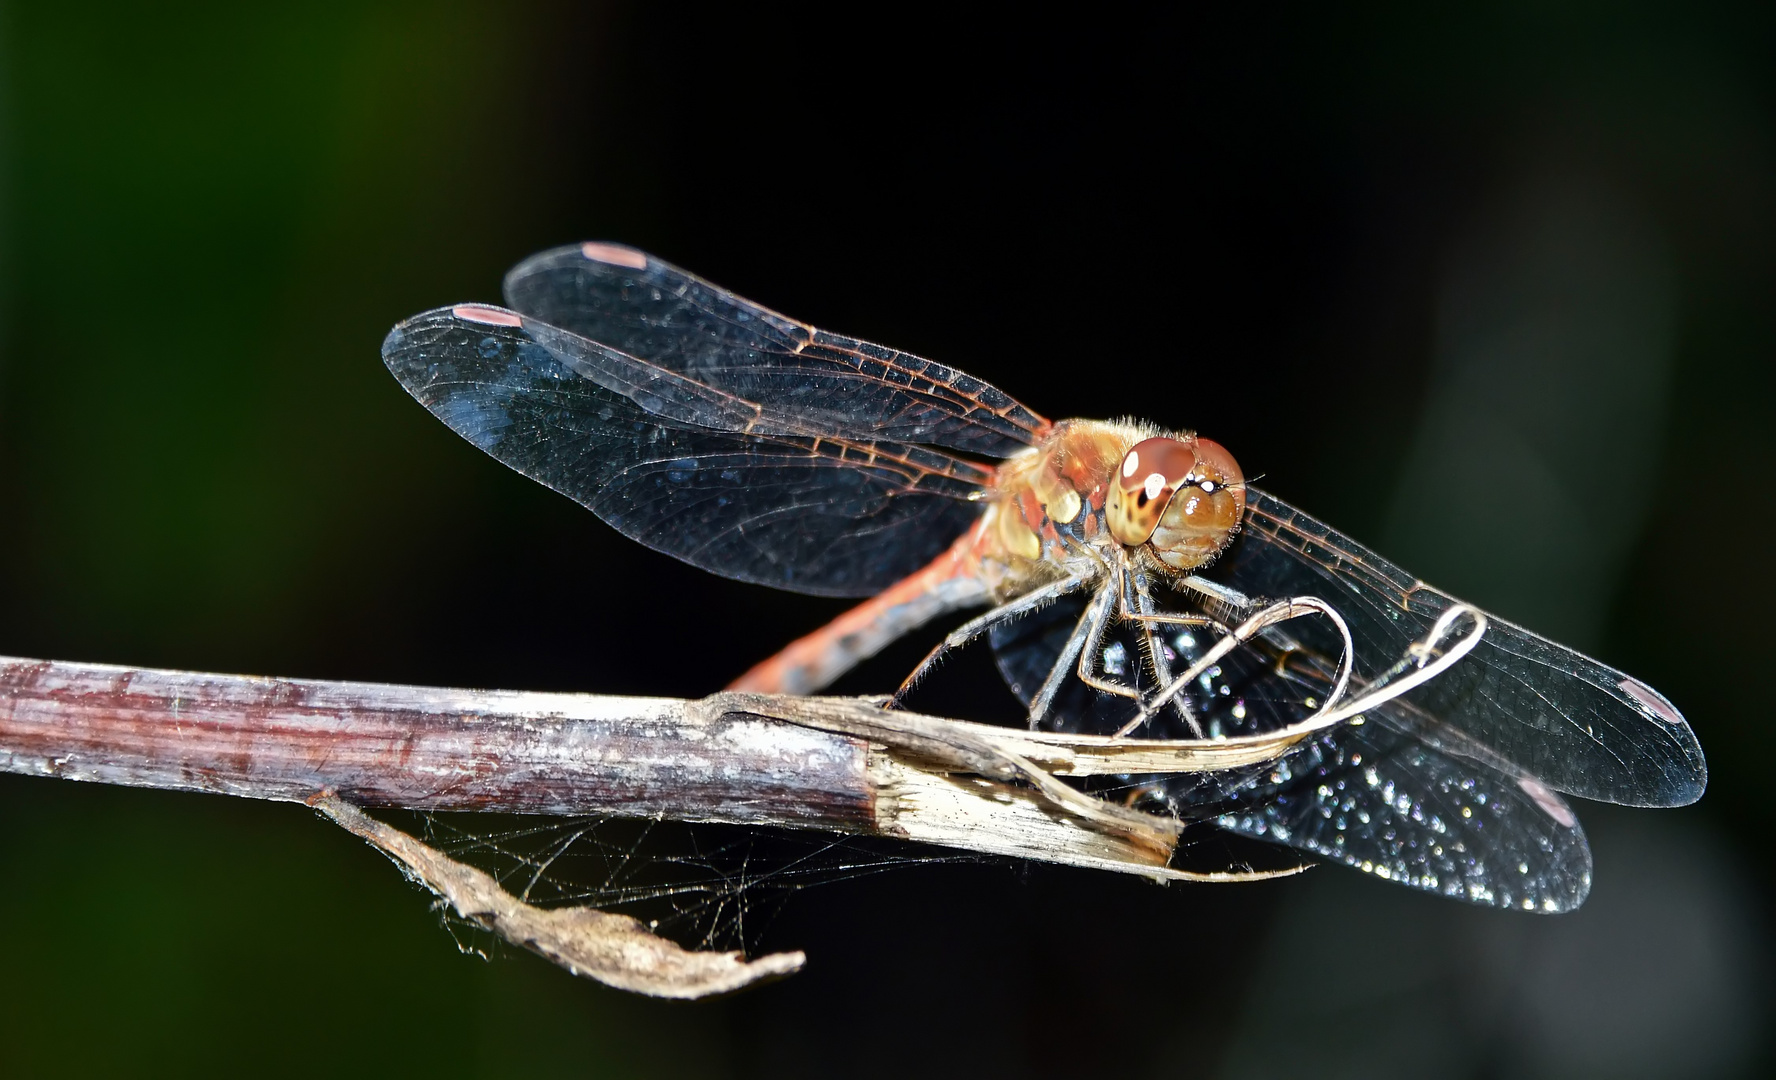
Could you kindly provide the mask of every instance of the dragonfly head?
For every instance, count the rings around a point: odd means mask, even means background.
[[[1231,454],[1221,444],[1191,436],[1181,438],[1159,437],[1143,440],[1126,452],[1112,481],[1106,502],[1106,521],[1113,538],[1128,546],[1150,545],[1159,561],[1176,569],[1190,571],[1213,560],[1234,536],[1246,506],[1244,476]]]

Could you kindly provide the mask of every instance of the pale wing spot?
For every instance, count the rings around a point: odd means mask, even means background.
[[[1630,678],[1624,678],[1616,686],[1641,705],[1644,710],[1668,723],[1676,725],[1685,723],[1684,719],[1665,699],[1650,688]]]
[[[638,270],[647,268],[647,257],[639,251],[618,245],[593,242],[588,242],[581,245],[582,255],[589,260]]]
[[[1569,807],[1541,782],[1529,777],[1519,778],[1518,786],[1526,794],[1545,812],[1560,825],[1572,829],[1577,823],[1577,819]]]
[[[479,305],[465,305],[453,306],[452,313],[458,318],[479,324],[517,327],[522,325],[521,317],[515,313],[501,309]]]

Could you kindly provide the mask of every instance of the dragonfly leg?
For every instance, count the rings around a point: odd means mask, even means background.
[[[1201,657],[1153,698],[1156,703],[1164,702],[1238,646],[1261,634],[1270,627],[1288,620],[1312,614],[1323,615],[1332,622],[1345,642],[1345,649],[1332,690],[1316,717],[1328,712],[1342,699],[1350,680],[1354,658],[1354,647],[1348,626],[1334,607],[1315,597],[1302,596],[1270,604],[1227,633]],[[1137,717],[1116,734],[1124,735],[1145,723],[1153,708],[1143,701]],[[1484,619],[1479,622],[1484,631]],[[1457,608],[1463,612],[1471,609]]]
[[[1076,665],[1077,677],[1087,685],[1101,692],[1140,702],[1140,691],[1134,687],[1098,676],[1093,669],[1103,632],[1121,591],[1120,583],[1115,575],[1101,587],[1087,613],[1089,619],[1086,638]]]
[[[1030,592],[964,623],[939,642],[903,681],[888,703],[889,708],[898,708],[907,693],[951,650],[963,647],[999,623],[1023,616],[1090,584],[1094,578],[1075,576],[1063,578]]]
[[[1249,613],[1260,606],[1259,602],[1243,593],[1198,575],[1192,575],[1181,580],[1180,584],[1194,592],[1225,607],[1230,611],[1241,615]]]
[[[1068,674],[1078,659],[1089,635],[1093,611],[1089,605],[1081,614],[1065,646],[1055,662],[1029,707],[1028,724],[1031,730],[1036,730],[1045,718]]]
[[[1214,620],[1203,615],[1168,614],[1127,610],[1127,590],[1115,582],[1123,567],[1112,567],[1112,581],[1106,583],[1083,612],[1041,687],[1031,701],[1028,714],[1028,724],[1032,730],[1039,728],[1069,674],[1075,674],[1088,685],[1098,690],[1139,701],[1138,690],[1098,677],[1093,670],[1093,655],[1097,650],[1103,630],[1119,597],[1123,600],[1124,616],[1138,622],[1151,634],[1151,627],[1164,625],[1217,626]],[[1169,667],[1159,643],[1150,639],[1149,645],[1161,666],[1156,670],[1163,682],[1170,682]],[[1186,711],[1186,720],[1192,719]]]
[[[1160,623],[1146,574],[1137,566],[1128,572],[1128,578],[1133,587],[1135,613],[1128,612],[1129,596],[1124,592],[1122,599],[1124,617],[1137,613],[1144,618],[1130,620],[1139,623],[1148,660],[1158,686],[1163,687],[1170,685],[1173,679],[1165,644],[1156,637],[1155,629]],[[1169,702],[1197,738],[1204,736],[1202,728],[1185,698],[1180,693],[1172,695]]]

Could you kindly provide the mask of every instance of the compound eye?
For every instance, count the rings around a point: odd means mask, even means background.
[[[1235,489],[1242,509],[1244,504],[1244,479],[1242,471],[1230,452],[1220,444],[1208,439],[1198,438],[1195,442],[1195,454],[1198,464],[1191,482],[1202,485],[1205,491],[1213,491],[1216,487]]]
[[[1225,549],[1237,531],[1244,514],[1246,491],[1243,473],[1227,449],[1206,438],[1192,441],[1197,465],[1169,503],[1148,542],[1156,558],[1175,569],[1189,573],[1211,561]]]
[[[1106,521],[1112,536],[1124,545],[1137,546],[1143,544],[1151,537],[1175,491],[1184,484],[1198,462],[1192,448],[1176,438],[1156,437],[1137,443],[1124,457],[1112,482],[1106,502]]]

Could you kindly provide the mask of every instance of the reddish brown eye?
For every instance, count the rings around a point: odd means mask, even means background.
[[[1196,467],[1165,510],[1148,541],[1157,559],[1181,571],[1191,571],[1211,561],[1225,548],[1239,527],[1245,507],[1245,483],[1241,469],[1226,448],[1208,439],[1195,440]]]
[[[1244,504],[1244,480],[1242,471],[1229,451],[1220,444],[1211,440],[1198,438],[1196,442],[1195,453],[1198,463],[1196,480],[1205,481],[1216,486],[1237,489],[1237,497],[1242,509]]]
[[[1174,493],[1185,482],[1197,465],[1197,456],[1185,442],[1173,438],[1157,437],[1138,442],[1124,457],[1110,486],[1106,503],[1106,519],[1111,534],[1121,543],[1132,546],[1143,544],[1152,536]]]

